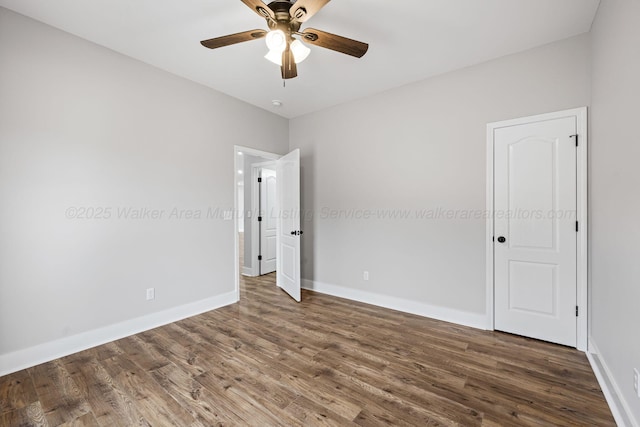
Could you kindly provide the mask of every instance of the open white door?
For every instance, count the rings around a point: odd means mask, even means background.
[[[277,222],[277,286],[281,288],[297,301],[301,301],[300,280],[300,240],[302,232],[300,228],[300,169],[299,150],[297,149],[277,160],[276,168],[277,182],[277,196],[279,212]]]
[[[260,275],[276,272],[277,245],[277,223],[278,213],[276,196],[277,192],[276,186],[277,184],[276,171],[265,168],[262,168],[261,172],[260,193],[260,234]]]

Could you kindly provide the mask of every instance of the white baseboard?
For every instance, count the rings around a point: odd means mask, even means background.
[[[640,427],[640,425],[634,416],[628,403],[621,392],[619,387],[606,363],[601,357],[597,345],[590,336],[588,346],[589,350],[586,354],[607,402],[611,410],[617,425],[621,427]]]
[[[255,277],[257,276],[254,272],[253,268],[249,267],[242,267],[242,269],[241,274],[244,276]]]
[[[196,302],[183,305],[159,312],[67,337],[6,354],[0,355],[0,376],[5,375],[100,345],[193,316],[237,302],[237,296],[236,291],[227,293]]]
[[[486,314],[481,314],[457,310],[444,307],[436,306],[405,299],[373,293],[365,291],[319,282],[306,279],[302,279],[302,288],[325,294],[404,312],[434,319],[462,325],[480,329],[486,329]]]

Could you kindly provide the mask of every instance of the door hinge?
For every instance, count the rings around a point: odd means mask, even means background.
[[[576,220],[575,227],[576,232],[579,232],[579,222],[577,221]]]
[[[575,310],[576,314],[576,317],[579,317],[579,306],[576,306],[576,312]]]
[[[575,144],[577,148],[579,145],[579,135],[577,134],[569,136],[575,138]]]
[[[260,254],[258,257],[259,262],[260,261],[262,260],[262,256]]]
[[[260,215],[258,218],[258,222],[261,222],[262,221],[262,217]]]
[[[262,178],[260,177],[257,179],[259,184],[260,183],[262,182]]]

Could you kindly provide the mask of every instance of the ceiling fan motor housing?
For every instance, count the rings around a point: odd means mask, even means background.
[[[301,23],[293,19],[290,14],[290,10],[294,3],[284,0],[277,0],[268,4],[268,6],[274,13],[275,17],[275,21],[268,19],[267,20],[270,29],[280,29],[290,36],[300,30]]]

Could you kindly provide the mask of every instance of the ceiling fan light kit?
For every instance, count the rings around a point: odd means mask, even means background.
[[[266,43],[269,51],[265,56],[266,59],[280,66],[282,65],[282,53],[286,50],[287,44],[287,39],[285,33],[281,30],[277,29],[269,32],[266,37]],[[311,50],[307,47],[298,39],[294,39],[290,44],[290,47],[293,53],[295,63],[298,64],[305,60],[309,55]]]
[[[313,29],[300,30],[301,25],[314,15],[331,0],[298,0],[294,2],[287,0],[275,0],[267,5],[260,0],[240,0],[268,22],[269,31],[257,29],[201,41],[202,46],[213,49],[262,38],[266,38],[266,43],[269,50],[265,58],[281,67],[281,74],[283,79],[289,79],[297,77],[297,64],[305,60],[312,51],[299,39],[293,36],[300,37],[304,42],[356,57],[360,58],[368,51],[368,44],[322,31]]]

